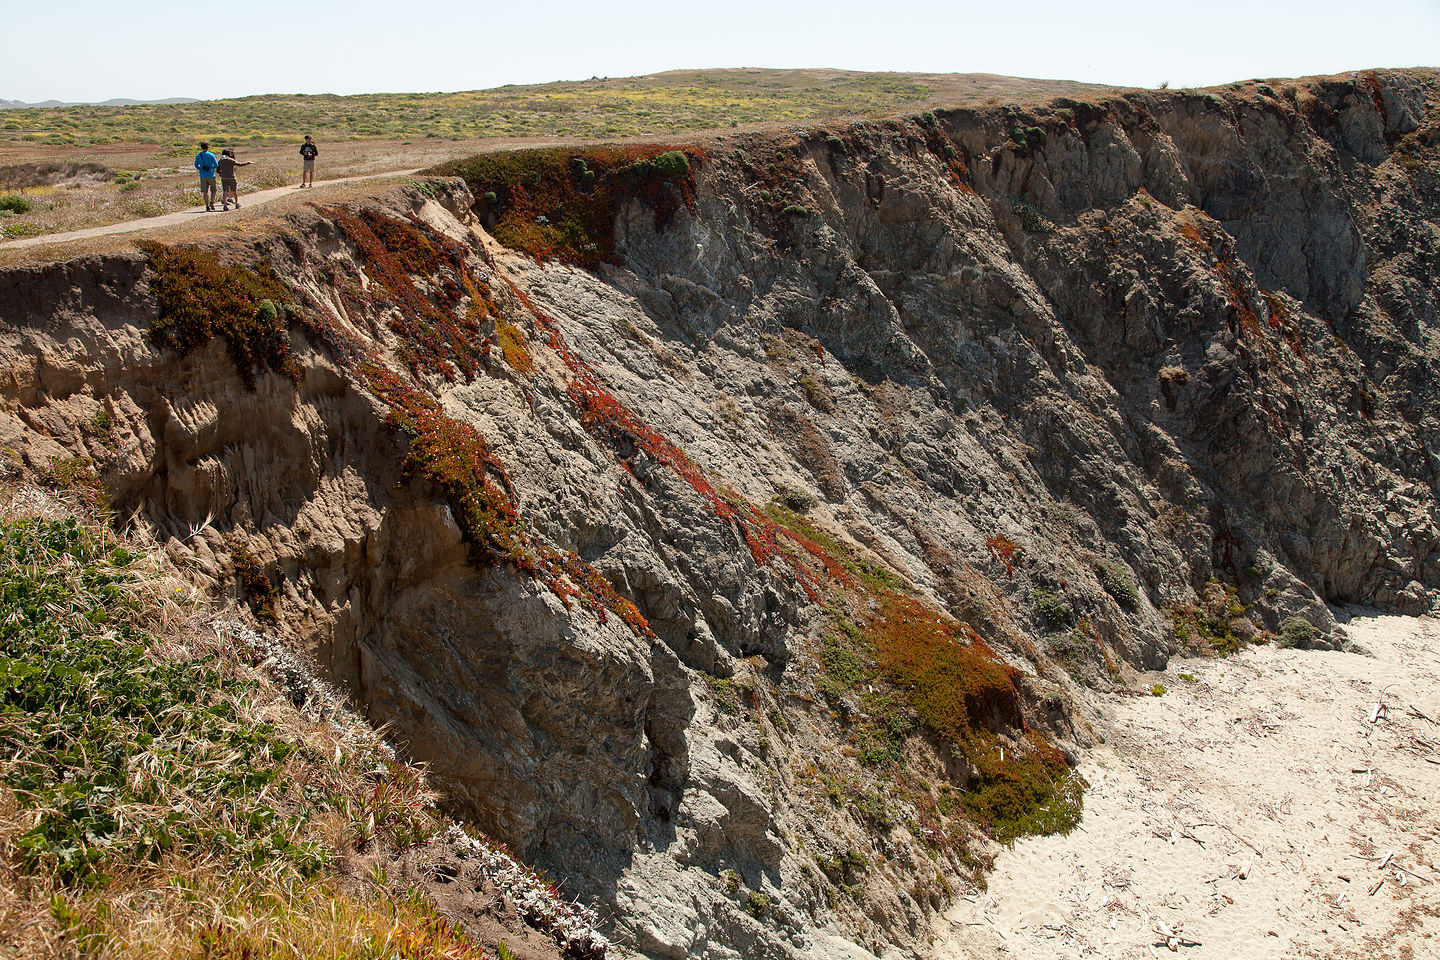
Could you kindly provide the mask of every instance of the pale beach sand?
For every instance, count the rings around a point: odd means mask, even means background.
[[[1089,782],[1082,826],[1068,836],[1023,840],[999,856],[987,890],[960,901],[937,928],[937,958],[1142,958],[1181,955],[1194,960],[1258,960],[1301,957],[1440,958],[1440,643],[1440,620],[1356,615],[1346,628],[1364,653],[1253,648],[1229,659],[1173,660],[1168,671],[1143,679],[1167,685],[1164,696],[1101,696],[1096,728],[1107,731],[1107,743],[1089,752],[1080,769]]]

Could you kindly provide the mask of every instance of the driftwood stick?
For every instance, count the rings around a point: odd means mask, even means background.
[[[1263,851],[1257,846],[1238,834],[1226,825],[1220,824],[1219,826],[1233,837],[1246,845],[1259,856],[1263,858]]]

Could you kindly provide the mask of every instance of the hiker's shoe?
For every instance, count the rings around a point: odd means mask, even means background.
[[[238,199],[234,204],[235,208],[238,209],[240,208],[240,203],[239,205]]]

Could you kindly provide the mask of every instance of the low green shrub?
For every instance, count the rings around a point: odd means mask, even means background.
[[[1319,634],[1319,630],[1311,623],[1298,616],[1291,616],[1282,621],[1278,641],[1278,645],[1284,648],[1306,648]]]
[[[1056,228],[1054,222],[1045,217],[1037,208],[1030,204],[1022,201],[1014,201],[1013,210],[1020,219],[1022,228],[1028,233],[1045,234],[1053,232]]]
[[[1024,127],[1016,127],[1012,132],[1012,143],[1016,152],[1023,154],[1031,153],[1043,146],[1046,139],[1045,131],[1038,126],[1026,126]]]
[[[21,194],[12,193],[10,194],[0,195],[0,209],[16,215],[23,215],[32,212],[34,208],[34,203]]]
[[[1102,586],[1122,607],[1131,608],[1138,602],[1139,594],[1127,568],[1119,561],[1104,561],[1100,567],[1100,579]]]
[[[121,204],[121,210],[128,219],[145,219],[162,216],[167,212],[166,207],[155,200],[143,199],[130,199]]]
[[[681,150],[671,150],[659,154],[651,161],[658,172],[667,177],[675,177],[689,175],[691,167],[688,156]]]
[[[1063,593],[1038,587],[1035,589],[1036,609],[1049,624],[1056,625],[1061,625],[1069,623],[1071,615],[1069,605]]]

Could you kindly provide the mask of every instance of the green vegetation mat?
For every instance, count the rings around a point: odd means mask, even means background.
[[[159,660],[148,655],[149,640],[134,625],[135,601],[127,597],[131,556],[70,519],[62,522],[27,520],[0,527],[0,751],[8,760],[0,769],[0,782],[13,790],[22,808],[35,811],[34,824],[16,840],[24,867],[54,873],[64,882],[100,882],[111,862],[153,861],[172,851],[220,853],[251,866],[287,860],[302,876],[312,873],[325,859],[315,843],[293,841],[300,824],[261,800],[297,747],[278,737],[270,725],[240,722],[235,708],[246,687],[200,662]]]
[[[454,93],[373,94],[346,96],[267,95],[227,100],[117,107],[84,106],[11,110],[0,114],[0,135],[51,143],[116,142],[185,143],[223,129],[236,140],[292,139],[307,131],[322,140],[521,137],[544,136],[619,137],[720,127],[735,123],[805,120],[827,115],[892,109],[925,101],[934,87],[901,74],[845,74],[815,77],[770,71],[729,71],[643,78],[565,82]]]

